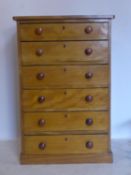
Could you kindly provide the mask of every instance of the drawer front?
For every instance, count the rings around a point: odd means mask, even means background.
[[[107,112],[45,112],[43,113],[24,113],[23,115],[23,119],[24,133],[27,134],[33,134],[45,132],[64,131],[68,132],[69,131],[91,131],[95,133],[98,132],[106,132],[107,134],[109,127],[109,113]]]
[[[30,65],[53,64],[62,64],[69,63],[71,64],[75,62],[78,63],[108,63],[108,41],[75,41],[77,42],[72,41],[68,42],[65,41],[61,42],[22,42],[20,48],[21,46],[21,52],[22,64],[25,65]]]
[[[98,88],[94,89],[57,89],[51,90],[53,89],[47,90],[24,90],[22,94],[22,109],[25,111],[34,111],[53,110],[99,110],[107,110],[109,105],[109,101],[108,88]]]
[[[24,24],[20,25],[20,40],[23,41],[37,41],[54,40],[88,40],[104,39],[108,39],[108,23],[66,23],[48,24],[44,23],[46,24]]]
[[[64,135],[58,135],[56,136],[25,136],[24,139],[24,146],[23,150],[24,154],[76,154],[97,153],[103,153],[108,151],[108,136],[106,135]]]
[[[108,65],[97,65],[91,66],[92,65],[88,66],[46,66],[40,67],[42,66],[28,67],[22,67],[22,86],[25,88],[31,88],[29,89],[37,88],[56,87],[75,87],[79,88],[93,87],[108,87],[109,79],[109,70]]]

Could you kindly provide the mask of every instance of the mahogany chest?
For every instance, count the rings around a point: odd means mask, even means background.
[[[111,144],[110,135],[110,74],[111,44],[111,20],[114,16],[60,16],[45,17],[42,16],[38,17],[13,17],[13,19],[17,21],[18,41],[19,63],[20,84],[21,100],[20,98],[21,114],[21,163],[25,164],[36,163],[57,163],[108,162],[112,162]]]

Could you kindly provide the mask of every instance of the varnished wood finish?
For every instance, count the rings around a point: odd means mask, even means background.
[[[109,116],[108,112],[104,111],[102,112],[96,111],[98,112],[92,112],[86,111],[88,112],[54,112],[28,113],[24,113],[23,118],[24,116],[23,122],[24,128],[24,132],[26,135],[31,134],[36,134],[34,133],[42,134],[46,131],[48,135],[48,132],[57,132],[57,133],[61,131],[66,132],[66,131],[71,132],[71,131],[75,133],[75,131],[86,131],[86,133],[90,133],[103,132],[108,133],[109,127]],[[92,124],[87,124],[87,120],[90,119],[92,119]],[[42,125],[39,124],[40,121],[44,121],[44,124]]]
[[[79,154],[102,153],[106,153],[108,150],[108,136],[104,135],[96,135],[98,136],[92,135],[58,135],[56,136],[25,136],[24,139],[25,144],[23,150],[25,154],[42,154],[40,155],[46,154],[50,154],[48,155],[55,154]],[[92,141],[93,143],[93,147],[91,148],[87,148],[85,143],[89,141]],[[40,149],[39,146],[40,142],[41,143],[47,144],[46,145],[45,149]]]
[[[111,152],[106,152],[108,153],[103,153],[97,154],[99,153],[89,154],[64,154],[60,155],[62,154],[56,155],[57,154],[53,155],[46,155],[42,156],[38,154],[37,155],[31,154],[21,154],[20,160],[21,162],[21,164],[40,164],[42,163],[47,164],[52,164],[50,163],[56,164],[65,163],[63,164],[76,163],[74,164],[79,163],[111,163],[112,161],[112,157],[113,157]]]
[[[108,42],[106,41],[75,41],[66,42],[68,41],[65,41],[61,42],[23,42],[21,43],[22,57],[22,64],[25,65],[32,65],[51,64],[63,64],[67,63],[69,64],[76,63],[74,64],[83,63],[108,63]],[[84,51],[88,48],[92,48],[92,54],[87,55]],[[41,56],[40,54],[39,56],[37,52],[41,49]]]
[[[42,66],[28,67],[22,67],[22,84],[23,88],[30,89],[41,88],[60,87],[62,88],[67,87],[73,88],[77,87],[78,88],[97,87],[108,87],[109,83],[109,69],[108,65],[102,65],[104,66],[99,65],[95,66],[97,65],[92,66],[92,65],[87,66],[81,65],[83,66],[76,65],[78,66],[70,66],[67,65],[63,66]],[[91,77],[88,76],[92,75],[91,76]]]
[[[21,106],[21,164],[40,163],[75,163],[90,162],[88,163],[112,162],[112,158],[110,136],[110,68],[111,46],[111,20],[115,16],[57,16],[35,17],[14,17],[13,19],[17,21],[18,37],[19,61],[21,93],[21,98],[20,102]]]
[[[23,41],[34,41],[59,40],[87,40],[108,39],[108,23],[68,23],[64,23],[54,24],[48,23],[50,24],[32,24],[30,25],[26,24],[22,24],[20,28],[20,40]],[[91,32],[86,32],[89,26],[93,27]],[[38,31],[41,30],[41,33],[37,34],[39,33],[35,31]]]
[[[68,111],[74,110],[72,111],[78,110],[82,111],[83,110],[108,110],[108,97],[108,89],[106,88],[99,88],[95,89],[58,89],[52,90],[54,89],[42,90],[24,90],[22,96],[22,107],[23,111],[46,111],[44,110],[51,111],[69,110]],[[93,96],[93,100],[88,102],[87,102],[85,98],[89,95]],[[43,103],[39,103],[38,100],[40,96],[44,96],[45,98],[44,102]]]

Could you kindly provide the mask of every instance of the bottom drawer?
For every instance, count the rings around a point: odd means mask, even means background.
[[[25,136],[24,139],[23,154],[75,154],[101,153],[108,152],[109,150],[108,135],[55,135],[53,136]]]

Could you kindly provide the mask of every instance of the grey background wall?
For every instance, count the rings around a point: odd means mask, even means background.
[[[112,93],[111,97],[112,105],[112,123],[112,138],[131,138],[131,9],[130,0],[75,0],[12,0],[1,0],[0,5],[0,140],[14,139],[18,136],[19,126],[19,104],[18,75],[17,57],[16,38],[16,27],[15,23],[12,19],[12,16],[25,15],[90,15],[115,14],[117,18],[113,21],[112,34]]]

